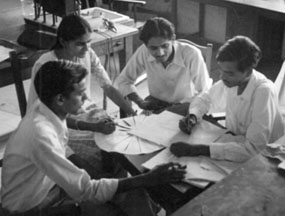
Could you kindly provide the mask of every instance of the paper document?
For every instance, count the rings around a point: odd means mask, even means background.
[[[183,157],[179,158],[174,156],[169,150],[169,148],[166,148],[155,156],[143,164],[141,165],[147,169],[151,169],[158,165],[165,163],[172,162],[177,162],[182,165],[186,165],[187,175],[186,173],[185,182],[195,185],[195,186],[203,188],[208,185],[209,182],[215,182],[219,181],[228,175],[226,171],[211,162],[208,158],[200,156],[201,157]]]
[[[7,48],[3,46],[0,46],[0,62],[1,62],[9,58],[9,52],[13,50],[14,49]]]
[[[107,135],[100,133],[95,133],[94,138],[97,145],[102,149],[108,152],[116,152],[124,154],[132,154],[130,155],[138,154],[142,154],[151,153],[159,150],[165,147],[133,135],[128,133],[134,127],[142,122],[149,117],[142,115],[141,116],[129,117],[130,118],[118,119],[116,122],[117,126],[115,131],[111,134]]]
[[[128,133],[150,141],[166,147],[170,146],[171,143],[179,141],[183,141],[189,143],[201,143],[205,144],[210,143],[218,139],[222,135],[226,133],[226,130],[219,127],[207,121],[203,120],[194,127],[190,136],[179,130],[179,120],[183,117],[168,111],[165,111],[158,115],[152,115],[147,118],[142,122],[139,123],[129,131]]]

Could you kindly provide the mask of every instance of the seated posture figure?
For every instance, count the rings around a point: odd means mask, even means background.
[[[116,81],[120,92],[126,97],[138,105],[142,110],[150,110],[158,112],[172,104],[190,102],[195,95],[210,88],[212,81],[209,76],[201,51],[194,46],[176,41],[175,30],[173,24],[161,17],[157,17],[147,20],[140,34],[140,39],[144,44],[141,45],[130,59]],[[142,99],[138,94],[135,85],[136,79],[145,72],[147,75],[148,87],[150,95],[146,99]]]
[[[80,204],[86,201],[91,201],[95,204],[102,203],[111,200],[116,194],[142,187],[149,187],[167,183],[180,181],[185,176],[185,169],[174,164],[166,164],[156,168],[147,173],[128,178],[116,179],[106,179],[92,180],[85,170],[78,168],[66,158],[66,146],[68,139],[68,132],[66,124],[66,119],[69,114],[77,114],[87,97],[85,92],[87,87],[87,70],[79,64],[64,60],[46,62],[39,70],[34,79],[34,85],[40,100],[25,116],[22,120],[18,128],[8,142],[4,155],[2,173],[2,186],[1,190],[2,202],[2,207],[5,209],[6,215],[48,215],[49,210],[55,206],[60,207],[64,200],[68,200],[76,202]],[[136,207],[140,209],[142,214],[148,212],[146,215],[151,215],[149,209],[145,209],[141,210],[141,205]],[[113,130],[115,125],[111,122],[108,126]],[[170,168],[172,165],[174,169]]]
[[[88,132],[100,132],[106,134],[113,132],[108,126],[112,121],[105,121],[108,115],[101,116],[96,120],[85,118],[95,112],[98,114],[103,112],[97,112],[98,108],[94,108],[95,103],[90,100],[91,96],[91,81],[92,75],[94,76],[108,97],[123,110],[127,115],[135,115],[135,113],[127,101],[123,97],[116,88],[114,88],[108,75],[101,63],[100,60],[90,46],[92,39],[92,29],[89,23],[83,18],[77,15],[72,14],[64,17],[58,27],[57,32],[57,40],[52,50],[42,55],[36,62],[33,68],[30,88],[28,100],[28,112],[38,97],[33,82],[35,76],[40,67],[46,62],[61,59],[63,59],[75,62],[80,63],[87,69],[88,73],[86,79],[86,93],[88,98],[85,102],[84,107],[90,107],[84,110],[86,110],[88,114],[80,114],[76,116],[68,116],[67,121],[68,128],[74,129],[70,135],[76,139],[77,135],[82,133],[77,130],[82,130]],[[108,166],[104,162],[105,156],[97,147],[93,141],[92,145],[87,143],[81,142],[79,146],[78,142],[74,143],[74,139],[70,139],[68,144],[76,154],[70,155],[69,160],[70,159],[79,166],[85,165],[84,167],[93,178],[98,176],[98,170],[102,167],[108,167],[107,169],[102,170],[103,173],[107,172],[111,174],[117,173],[118,167],[117,165],[112,166],[110,160]],[[94,162],[99,162],[96,166]]]
[[[258,46],[249,38],[242,36],[237,36],[227,41],[218,51],[216,59],[220,68],[220,80],[214,84],[208,92],[203,93],[195,98],[190,105],[189,110],[189,114],[180,121],[179,125],[181,130],[190,134],[192,128],[211,107],[212,112],[226,112],[226,128],[231,132],[223,136],[218,143],[213,143],[209,146],[202,143],[193,144],[181,143],[173,143],[170,150],[177,156],[193,156],[204,155],[216,159],[238,161],[244,161],[256,154],[265,147],[266,144],[273,142],[279,138],[284,134],[284,127],[281,115],[279,111],[277,94],[276,94],[273,82],[268,79],[262,74],[254,69],[257,65],[261,57],[261,52]]]
[[[130,115],[136,115],[127,101],[123,97],[116,88],[114,88],[108,75],[101,63],[100,60],[90,46],[91,42],[92,28],[88,22],[80,16],[72,14],[64,17],[61,22],[57,30],[57,41],[52,50],[42,55],[36,62],[33,68],[30,88],[27,108],[29,109],[38,97],[33,84],[33,80],[39,68],[46,62],[59,59],[64,59],[80,63],[88,70],[87,81],[87,89],[86,91],[88,99],[90,99],[91,93],[91,74],[95,76],[100,85],[103,89],[107,96],[125,112]],[[80,121],[74,121],[74,118],[68,118],[67,121],[68,127],[75,129],[86,130],[100,132],[100,127],[95,123]]]

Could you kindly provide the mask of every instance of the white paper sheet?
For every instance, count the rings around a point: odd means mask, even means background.
[[[142,122],[149,117],[142,115],[140,116],[136,116],[117,120],[117,124],[124,127],[117,126],[115,132],[109,135],[107,135],[100,133],[95,133],[94,138],[97,145],[102,149],[108,152],[116,152],[124,154],[129,154],[133,155],[138,154],[145,154],[155,152],[165,147],[153,143],[149,141],[133,135],[132,135],[127,132],[133,127]],[[125,129],[129,127],[130,129]]]
[[[218,139],[222,135],[227,131],[207,121],[203,120],[193,128],[191,135],[186,134],[179,130],[179,121],[182,117],[181,116],[168,111],[164,111],[164,112],[158,115],[152,115],[145,119],[144,121],[140,122],[128,132],[128,133],[150,141],[166,147],[170,146],[171,143],[179,141],[183,141],[189,143],[207,144],[212,142]]]
[[[13,50],[12,49],[1,46],[0,47],[0,62],[1,62],[9,58],[9,52]]]
[[[141,165],[147,169],[151,169],[158,165],[165,163],[172,162],[176,162],[187,166],[187,173],[185,178],[185,182],[189,183],[202,188],[207,186],[209,182],[216,182],[222,179],[227,176],[227,172],[221,168],[212,163],[208,158],[200,156],[201,157],[184,157],[178,158],[173,155],[169,150],[169,148],[166,148],[158,154],[143,164]]]

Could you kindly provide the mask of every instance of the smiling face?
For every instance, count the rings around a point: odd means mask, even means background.
[[[173,40],[166,39],[161,37],[152,37],[148,42],[146,46],[153,57],[159,62],[163,63],[167,61],[173,50]]]
[[[84,58],[90,46],[91,42],[91,33],[87,32],[82,36],[77,39],[70,41],[62,41],[62,44],[67,55],[73,57]]]
[[[222,62],[218,62],[218,64],[220,68],[220,78],[226,86],[230,88],[236,86],[242,86],[248,82],[250,78],[251,72],[250,70],[245,70],[247,71],[243,72],[237,69],[237,62],[233,61],[224,61]]]

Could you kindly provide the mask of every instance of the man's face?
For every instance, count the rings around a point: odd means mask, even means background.
[[[238,70],[237,67],[237,62],[233,61],[226,61],[222,62],[218,62],[218,64],[220,68],[220,78],[228,88],[229,87],[239,86],[246,82],[248,82],[250,75],[251,74],[247,71],[243,72]]]
[[[63,101],[62,108],[63,108],[65,113],[76,115],[82,112],[82,106],[87,98],[86,93],[86,80],[85,77],[82,81],[76,84],[74,84],[74,89],[67,97],[63,96]]]
[[[147,46],[147,47],[152,56],[159,62],[163,63],[167,61],[172,52],[173,48],[173,40],[169,40],[161,37],[153,37],[148,41]]]
[[[80,58],[84,58],[87,52],[89,47],[90,47],[91,39],[91,33],[86,33],[81,37],[75,40],[70,41],[66,42],[62,42],[65,44],[63,45],[66,51],[70,56],[74,56]]]

